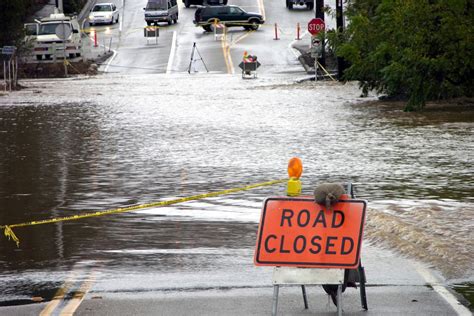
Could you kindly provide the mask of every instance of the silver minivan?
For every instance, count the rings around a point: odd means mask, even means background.
[[[158,25],[159,22],[167,22],[170,26],[173,22],[177,24],[178,16],[178,11],[177,0],[148,0],[146,7],[144,8],[145,16],[145,20],[148,26],[153,24]]]

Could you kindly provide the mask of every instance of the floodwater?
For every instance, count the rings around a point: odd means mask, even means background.
[[[474,111],[435,110],[422,113],[404,113],[397,107],[365,105],[355,84],[323,83],[292,84],[291,74],[245,81],[234,75],[176,75],[111,76],[94,78],[27,82],[28,89],[0,98],[0,225],[18,223],[140,204],[232,188],[286,177],[287,162],[293,156],[301,157],[304,165],[303,194],[310,194],[317,183],[331,181],[350,181],[356,184],[356,195],[369,201],[365,241],[394,249],[407,256],[419,259],[438,270],[452,283],[472,281],[474,174]],[[70,269],[93,262],[106,274],[119,274],[124,271],[175,271],[189,273],[237,264],[253,250],[262,202],[268,195],[285,195],[284,184],[239,193],[159,208],[151,208],[124,214],[13,229],[21,241],[20,248],[5,238],[0,239],[0,259],[3,297],[14,298],[53,294]]]

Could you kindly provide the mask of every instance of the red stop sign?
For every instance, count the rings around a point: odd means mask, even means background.
[[[317,35],[317,34],[325,29],[325,21],[320,18],[313,18],[308,24],[308,32],[312,34],[313,35]]]

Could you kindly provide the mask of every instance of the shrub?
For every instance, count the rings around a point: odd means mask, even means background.
[[[351,0],[348,5],[347,12],[348,26],[341,42],[332,37],[332,42],[336,47],[337,54],[351,63],[344,76],[344,80],[358,80],[364,92],[372,90],[392,96],[405,96],[408,100],[405,111],[422,110],[427,100],[431,100],[461,96],[471,97],[473,92],[474,34],[473,25],[474,21],[473,2],[468,0]]]

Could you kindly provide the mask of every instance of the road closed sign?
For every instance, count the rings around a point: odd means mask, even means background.
[[[334,205],[332,210],[326,210],[324,206],[315,203],[313,198],[272,197],[265,200],[260,221],[254,259],[256,266],[283,266],[325,268],[358,268],[366,209],[366,202],[362,200],[343,200]]]

